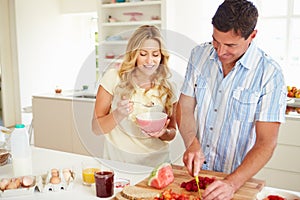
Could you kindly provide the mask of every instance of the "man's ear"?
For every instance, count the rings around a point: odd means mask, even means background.
[[[256,37],[257,31],[258,30],[254,30],[251,34],[250,37],[253,39]]]

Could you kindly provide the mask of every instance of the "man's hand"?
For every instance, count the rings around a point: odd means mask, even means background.
[[[224,179],[225,180],[216,180],[207,187],[202,194],[203,200],[230,200],[233,198],[234,194],[234,188],[229,181]]]
[[[205,160],[205,157],[203,153],[197,138],[195,137],[193,141],[189,147],[188,146],[183,156],[183,161],[190,175],[193,176],[193,177],[198,175],[201,168]]]

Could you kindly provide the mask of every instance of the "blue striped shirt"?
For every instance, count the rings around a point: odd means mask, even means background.
[[[217,54],[211,43],[205,43],[195,47],[192,51],[189,61],[183,85],[181,89],[182,94],[196,98],[197,136],[200,142],[206,158],[206,164],[203,165],[203,169],[226,172],[224,173],[230,173],[236,169],[241,163],[247,153],[253,146],[256,138],[255,125],[255,121],[281,122],[285,122],[286,96],[286,87],[282,71],[279,65],[252,42],[245,54],[237,61],[233,69],[224,77],[222,70],[222,65],[218,58]]]

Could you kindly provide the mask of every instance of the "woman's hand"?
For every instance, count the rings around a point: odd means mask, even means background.
[[[143,130],[142,131],[143,134],[148,135],[152,137],[159,138],[165,134],[168,134],[168,130],[167,128],[170,122],[170,118],[169,120],[168,118],[164,126],[160,131],[156,132],[147,132]]]
[[[133,103],[127,99],[125,98],[127,97],[122,97],[122,101],[121,99],[117,104],[117,108],[113,111],[113,115],[117,123],[118,122],[119,122],[129,115],[133,112]]]
[[[151,132],[151,133],[143,131],[143,133],[150,136],[151,137],[158,138],[163,141],[170,141],[174,139],[176,135],[176,128],[173,127],[168,124],[170,124],[170,120],[169,118],[166,122],[165,126],[159,131],[157,132]]]

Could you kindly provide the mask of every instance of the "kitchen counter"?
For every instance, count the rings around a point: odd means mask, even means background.
[[[60,169],[65,168],[72,168],[75,173],[75,179],[72,190],[53,192],[35,192],[31,195],[26,195],[15,197],[0,198],[1,199],[18,200],[16,199],[25,200],[32,200],[36,199],[43,200],[74,200],[93,199],[97,200],[96,193],[94,184],[92,187],[82,185],[81,168],[81,163],[84,161],[94,161],[93,157],[76,154],[69,153],[36,147],[32,147],[33,163],[33,175],[40,175],[45,174],[52,168],[56,168]],[[126,178],[130,179],[131,185],[133,185],[141,181],[150,174],[152,168],[110,161],[105,161],[105,163],[109,163],[115,170],[115,178]],[[4,177],[13,177],[12,164],[8,164],[4,166],[0,166],[0,179]],[[112,199],[110,198],[100,198],[103,199]],[[115,190],[115,192],[119,191],[120,190]],[[130,173],[129,171],[134,172]]]
[[[38,94],[32,96],[38,98],[54,99],[65,100],[82,101],[95,102],[96,94],[96,92],[95,91],[87,90],[64,90],[66,91],[62,91],[62,93],[58,93],[58,94],[54,92],[52,93]],[[287,114],[286,115],[286,119],[295,119],[300,120],[300,114],[298,114],[298,113],[294,111]],[[291,106],[294,104],[289,104],[287,105]]]
[[[31,200],[35,199],[44,200],[49,200],[62,199],[66,200],[71,199],[79,200],[86,199],[98,199],[95,194],[95,186],[85,186],[82,184],[81,171],[81,161],[93,161],[94,158],[87,156],[51,150],[42,148],[32,147],[33,153],[33,171],[34,175],[39,175],[47,173],[48,170],[52,168],[64,168],[68,167],[73,169],[76,175],[75,181],[72,189],[68,191],[50,192],[42,193],[44,192],[34,192],[34,194],[15,197],[3,198],[1,199],[16,200],[14,199]],[[115,169],[115,178],[125,178],[129,179],[132,186],[143,180],[149,175],[152,169],[148,167],[136,165],[127,164],[113,161],[101,160]],[[5,177],[11,177],[13,176],[11,164],[0,167],[0,178]],[[287,191],[278,189],[266,187],[267,189],[271,189],[275,191]],[[293,193],[300,196],[300,191],[298,192],[289,191],[287,192]],[[120,190],[121,189],[116,189],[115,193]]]
[[[54,93],[37,94],[33,95],[33,99],[35,97],[40,98],[57,99],[62,100],[66,100],[85,101],[89,101],[94,102],[96,97],[96,93],[94,91],[88,90],[66,90],[59,93],[52,92]]]

